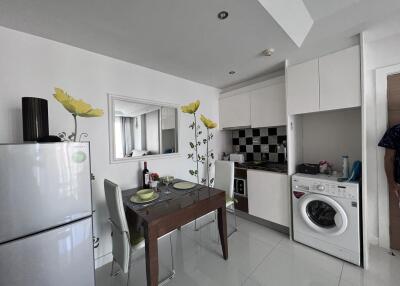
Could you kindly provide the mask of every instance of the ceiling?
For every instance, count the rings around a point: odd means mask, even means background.
[[[240,82],[282,69],[286,58],[296,61],[302,61],[353,44],[358,41],[353,37],[367,27],[400,11],[400,0],[304,0],[305,5],[314,21],[311,30],[300,48],[294,43],[257,0],[121,0],[117,1],[103,0],[0,0],[0,25],[47,38],[147,67],[194,81],[220,88],[231,86]],[[276,50],[272,57],[261,56],[261,51],[272,46]],[[217,13],[223,10],[229,11],[229,17],[222,21],[217,18]],[[228,71],[236,71],[231,76]]]

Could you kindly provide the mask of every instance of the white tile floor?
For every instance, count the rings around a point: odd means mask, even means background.
[[[371,254],[370,269],[367,271],[297,243],[290,241],[285,235],[249,221],[238,218],[238,231],[229,238],[229,258],[226,262],[221,255],[221,249],[217,239],[216,225],[211,224],[197,232],[193,232],[193,225],[185,226],[182,231],[173,233],[173,238],[176,275],[172,281],[167,284],[173,286],[191,286],[202,285],[213,286],[221,285],[240,286],[283,286],[287,285],[306,286],[329,285],[342,286],[359,286],[363,285],[388,286],[400,285],[400,256],[391,256],[384,250],[375,247],[371,248]],[[120,275],[116,277],[109,277],[111,264],[107,264],[96,271],[96,278],[97,286],[109,286],[126,285],[126,275]],[[131,271],[131,285],[139,286],[146,285],[145,275],[144,250],[135,255],[135,261]],[[167,239],[159,242],[160,276],[166,277],[170,266],[169,243]]]

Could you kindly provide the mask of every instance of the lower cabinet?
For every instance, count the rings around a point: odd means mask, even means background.
[[[237,195],[235,195],[235,209],[243,212],[248,213],[248,198],[243,196]]]
[[[247,173],[248,197],[248,202],[249,214],[277,224],[289,227],[290,222],[289,213],[290,203],[289,199],[288,180],[287,174],[283,174],[264,171],[252,170],[248,170]]]

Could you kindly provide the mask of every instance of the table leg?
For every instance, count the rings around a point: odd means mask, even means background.
[[[158,274],[159,270],[158,257],[158,239],[155,231],[151,227],[145,226],[145,246],[146,262],[146,266],[147,286],[158,286]]]
[[[228,250],[227,231],[226,211],[226,206],[224,205],[223,207],[219,208],[218,209],[218,225],[219,233],[222,249],[224,259],[227,260],[228,258]]]

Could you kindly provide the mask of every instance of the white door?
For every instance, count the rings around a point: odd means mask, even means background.
[[[220,123],[220,127],[222,128],[245,127],[250,126],[250,98],[248,93],[240,94],[227,97],[219,99]]]
[[[335,235],[339,235],[343,233],[347,228],[348,224],[348,219],[346,213],[342,207],[333,199],[327,196],[316,194],[309,194],[301,198],[298,205],[301,216],[304,221],[310,228],[318,233],[322,234]]]
[[[286,103],[284,82],[281,83],[273,84],[269,86],[254,90],[250,92],[251,104],[251,127],[253,128],[286,125]]]
[[[321,111],[345,108],[357,107],[361,105],[361,94],[360,55],[359,46],[355,46],[320,58],[319,61],[320,85],[320,109]]]
[[[314,59],[314,60],[300,64],[288,67],[287,70],[287,110],[289,115],[306,113],[319,111],[319,74],[318,59]]]

